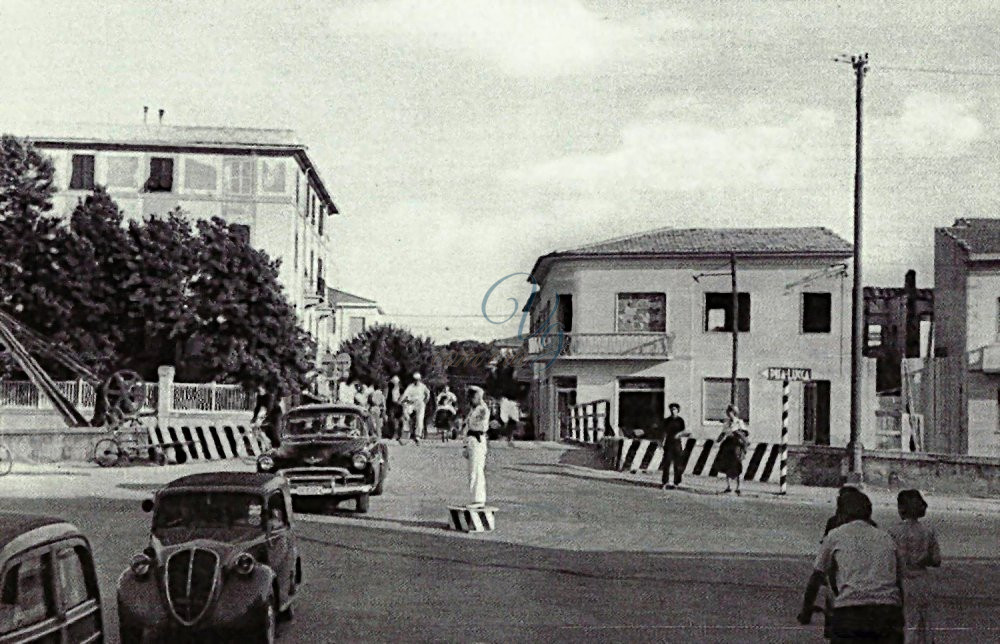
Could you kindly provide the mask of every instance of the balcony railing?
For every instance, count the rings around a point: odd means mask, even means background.
[[[566,358],[625,358],[648,359],[669,359],[673,352],[673,335],[669,333],[608,333],[604,334],[570,333],[560,335],[553,333],[546,337],[529,337],[527,343],[528,355],[534,360],[549,360],[555,357]]]

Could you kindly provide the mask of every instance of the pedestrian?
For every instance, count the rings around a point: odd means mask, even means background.
[[[513,437],[517,426],[520,421],[520,410],[517,403],[503,396],[500,400],[499,405],[499,420],[506,436],[508,446],[513,447]]]
[[[442,442],[447,441],[456,417],[456,410],[457,398],[446,383],[443,389],[438,395],[436,399],[436,407],[434,419],[434,424],[441,437]]]
[[[386,417],[386,400],[385,395],[380,388],[372,388],[369,398],[369,412],[372,418],[376,434],[378,438],[384,438],[383,433]]]
[[[849,522],[844,513],[844,499],[851,494],[861,492],[858,488],[851,486],[843,486],[838,493],[835,514],[828,519],[824,531],[824,538],[833,530]],[[834,608],[834,598],[836,594],[835,581],[832,577],[826,580],[823,596],[825,622],[824,635],[829,640],[832,636],[832,615]],[[870,525],[877,527],[874,521],[869,520]]]
[[[398,442],[402,444],[403,427],[402,422],[402,395],[400,387],[400,380],[398,375],[393,375],[390,380],[389,391],[387,397],[387,410],[393,435]]]
[[[802,609],[797,618],[803,626],[810,623],[819,589],[828,581],[836,593],[830,624],[831,642],[874,642],[898,644],[903,643],[903,597],[902,584],[903,564],[893,538],[871,523],[872,508],[870,499],[856,488],[843,490],[840,502],[842,525],[833,529],[824,537],[806,588]]]
[[[368,398],[363,385],[358,381],[353,382],[353,403],[363,409],[367,409],[368,405]]]
[[[257,389],[255,401],[255,405],[251,421],[252,424],[256,423],[259,415],[261,411],[266,411],[269,405],[270,395],[268,389],[264,384],[260,384]]]
[[[425,413],[426,406],[430,398],[430,391],[422,381],[421,373],[417,372],[412,375],[412,381],[403,392],[401,399],[403,406],[403,420],[410,430],[411,436],[417,445],[421,437],[426,438]]]
[[[905,643],[933,643],[931,593],[931,587],[927,569],[941,565],[941,554],[936,534],[933,528],[919,522],[920,518],[924,517],[928,506],[919,491],[911,489],[901,491],[897,498],[898,512],[902,522],[887,528],[898,548],[904,567],[903,573]]]
[[[484,506],[486,501],[485,463],[487,450],[487,431],[489,420],[489,409],[483,399],[484,395],[482,388],[473,385],[469,391],[471,407],[465,423],[466,427],[465,445],[463,449],[463,454],[468,461],[469,487],[473,506]]]
[[[661,484],[663,490],[680,486],[685,465],[684,461],[682,444],[680,439],[691,434],[686,431],[685,422],[680,415],[680,405],[674,401],[668,406],[669,416],[662,421],[663,443],[664,454],[663,459],[663,472]],[[671,485],[669,476],[671,468],[673,468],[673,482]]]
[[[717,440],[719,444],[719,450],[716,462],[716,469],[726,475],[726,488],[723,493],[732,492],[731,482],[735,481],[735,493],[740,496],[740,479],[743,469],[743,463],[749,444],[749,434],[736,406],[731,404],[726,409],[727,418],[722,431]]]
[[[284,414],[283,402],[276,385],[272,385],[269,389],[265,402],[265,413],[261,425],[261,430],[269,442],[271,447],[276,447],[280,445],[280,430],[281,420]]]

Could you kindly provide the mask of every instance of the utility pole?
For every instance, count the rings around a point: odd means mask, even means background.
[[[731,277],[732,299],[731,307],[732,311],[732,353],[730,405],[735,405],[737,398],[738,351],[739,317],[738,289],[737,284],[735,253],[730,252],[730,271]]]
[[[863,83],[868,67],[869,56],[866,54],[847,57],[839,57],[833,60],[851,64],[855,72],[856,82],[856,159],[854,193],[854,255],[852,327],[851,395],[850,426],[850,482],[863,482],[863,459],[861,439],[861,429],[862,421],[861,404],[863,395],[862,386],[864,323],[864,310],[862,268],[862,203]]]

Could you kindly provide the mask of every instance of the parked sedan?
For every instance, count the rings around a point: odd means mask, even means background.
[[[268,474],[222,472],[185,476],[160,489],[153,500],[143,501],[143,509],[153,514],[148,548],[136,555],[118,580],[117,602],[122,642],[173,641],[195,638],[199,641],[213,641],[234,636],[247,643],[273,642],[276,638],[278,617],[291,619],[293,602],[302,581],[302,567],[295,538],[289,488],[285,479]]]
[[[368,512],[369,496],[382,494],[389,466],[388,450],[375,433],[373,423],[367,411],[355,405],[341,404],[314,404],[292,408],[282,421],[280,431],[280,446],[258,457],[257,466],[258,472],[276,472],[290,481],[292,498],[304,504],[310,502],[333,508],[343,499],[353,499],[358,512]]]
[[[0,644],[65,642],[70,644],[102,642],[104,638],[101,601],[90,542],[75,526],[58,518],[16,514],[0,513]]]

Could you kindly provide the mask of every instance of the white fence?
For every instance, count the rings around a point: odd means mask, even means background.
[[[176,411],[219,412],[252,411],[255,403],[255,396],[238,385],[222,385],[213,383],[197,384],[175,383],[173,387],[172,409]],[[53,408],[48,399],[42,395],[33,383],[26,381],[0,381],[0,409],[49,410]],[[85,381],[63,381],[55,383],[61,392],[79,409],[92,411],[96,398],[94,388]],[[157,383],[146,382],[145,387],[147,397],[142,411],[151,412],[157,411],[159,388]]]

